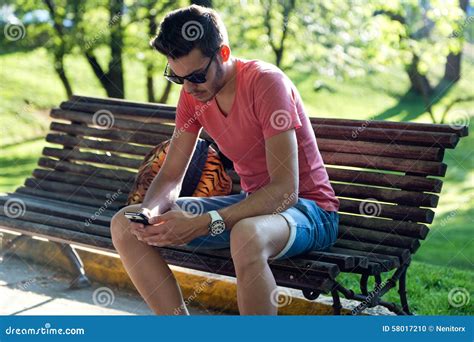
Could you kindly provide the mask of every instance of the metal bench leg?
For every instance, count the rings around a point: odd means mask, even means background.
[[[332,289],[331,292],[333,300],[333,311],[334,315],[340,315],[342,307],[339,294],[337,289]]]
[[[406,284],[406,274],[408,269],[409,263],[408,263],[405,268],[403,272],[401,273],[399,281],[399,287],[398,292],[400,296],[400,302],[402,306],[403,311],[409,315],[413,315],[410,311],[407,297]]]
[[[368,284],[369,275],[367,274],[363,274],[361,275],[360,284],[360,289],[362,294],[366,296],[368,295],[368,287],[367,282]]]
[[[23,235],[21,235],[17,236],[8,242],[0,252],[0,262],[6,254],[12,249],[16,247],[16,245],[22,241],[30,238],[30,236],[21,234]]]
[[[84,267],[81,259],[77,252],[68,244],[57,242],[55,242],[70,262],[72,266],[76,272],[77,276],[70,282],[69,289],[77,289],[89,287],[92,285],[85,273]]]

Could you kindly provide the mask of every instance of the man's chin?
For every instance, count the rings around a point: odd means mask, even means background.
[[[214,96],[212,95],[206,94],[201,95],[203,96],[194,96],[196,100],[198,100],[200,102],[205,103],[213,99]]]

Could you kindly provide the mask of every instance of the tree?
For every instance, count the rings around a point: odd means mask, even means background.
[[[125,28],[122,25],[122,21],[124,6],[124,0],[109,0],[109,4],[108,8],[109,16],[108,27],[110,31],[110,35],[108,40],[109,50],[109,56],[108,69],[106,70],[101,66],[94,50],[96,46],[94,39],[84,47],[83,53],[96,76],[105,90],[109,97],[121,98],[125,97],[122,54],[123,50],[123,32]],[[101,36],[103,32],[98,31]]]

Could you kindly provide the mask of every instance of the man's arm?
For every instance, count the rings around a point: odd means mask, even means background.
[[[270,178],[270,182],[265,186],[256,191],[244,200],[228,207],[218,210],[219,214],[223,217],[227,227],[231,229],[233,225],[242,219],[250,217],[281,212],[292,206],[297,202],[298,198],[299,171],[298,166],[298,148],[295,130],[292,129],[273,136],[265,140],[266,160]]]
[[[155,216],[166,212],[179,196],[184,176],[191,159],[197,141],[198,135],[194,133],[186,132],[175,132],[172,138],[166,159],[160,170],[152,182],[141,205],[141,209],[150,211],[151,216]]]

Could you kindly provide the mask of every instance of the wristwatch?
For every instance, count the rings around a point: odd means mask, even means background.
[[[224,232],[226,227],[223,219],[220,215],[216,210],[214,210],[208,212],[211,218],[211,221],[208,227],[210,235],[212,236],[216,236],[223,233]]]

